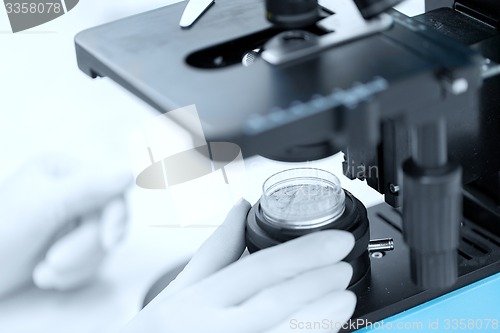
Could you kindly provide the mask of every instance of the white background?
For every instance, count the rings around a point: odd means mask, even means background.
[[[92,163],[104,165],[126,165],[130,164],[129,139],[134,129],[157,115],[152,109],[106,78],[92,80],[79,71],[76,64],[73,40],[74,35],[83,29],[124,16],[172,3],[172,0],[106,0],[81,0],[78,6],[67,14],[46,24],[15,35],[11,33],[5,11],[0,10],[0,181],[27,158],[46,152],[60,152],[78,157]],[[132,226],[129,238],[111,256],[95,284],[87,288],[69,293],[46,292],[31,288],[17,295],[0,301],[0,332],[72,332],[114,332],[124,325],[139,309],[143,296],[152,282],[169,267],[190,255],[214,228],[157,228],[150,225],[174,218],[163,203],[164,194],[133,188],[129,196]],[[259,158],[251,158],[246,164],[249,180],[246,198],[252,202],[258,199],[261,184],[264,179],[276,171],[288,168],[287,164],[272,162]],[[351,182],[341,175],[341,155],[312,164],[336,173],[343,185],[368,205],[380,202],[383,198],[359,181]],[[410,0],[402,8],[408,14],[423,12],[423,0]],[[199,188],[200,193],[211,195],[210,188]]]

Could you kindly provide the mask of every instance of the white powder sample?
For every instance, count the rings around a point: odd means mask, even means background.
[[[266,211],[274,216],[286,219],[306,218],[327,212],[337,205],[338,195],[333,187],[316,184],[304,184],[300,185],[292,185],[281,188],[271,193],[266,204]]]

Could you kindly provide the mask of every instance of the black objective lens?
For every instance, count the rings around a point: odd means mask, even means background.
[[[365,19],[370,19],[384,12],[403,1],[401,0],[354,0],[355,3],[360,11],[362,15]]]
[[[276,174],[268,179],[263,185],[263,194],[259,202],[251,208],[247,217],[246,226],[246,243],[248,250],[252,253],[316,231],[331,229],[345,230],[352,233],[356,241],[353,250],[344,260],[353,266],[353,275],[350,286],[359,286],[358,282],[364,281],[370,268],[370,262],[367,249],[369,244],[370,234],[366,208],[362,203],[351,194],[340,187],[340,183],[334,175],[322,170],[309,168],[287,170]]]
[[[315,23],[318,18],[318,5],[317,0],[266,0],[266,16],[269,21],[280,27],[293,29],[296,28],[300,28]]]

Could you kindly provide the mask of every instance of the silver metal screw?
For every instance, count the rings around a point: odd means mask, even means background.
[[[383,238],[385,239],[380,239],[370,240],[368,247],[368,251],[371,253],[375,253],[381,251],[390,251],[394,250],[394,242],[392,238]]]
[[[391,183],[389,186],[389,189],[392,194],[398,194],[400,191],[400,186],[396,185]]]
[[[467,79],[463,78],[455,78],[451,76],[446,76],[443,78],[443,82],[446,90],[455,95],[459,95],[464,93],[468,91],[469,85]]]
[[[371,257],[376,259],[380,259],[380,258],[384,257],[384,253],[380,252],[374,252],[370,254]]]

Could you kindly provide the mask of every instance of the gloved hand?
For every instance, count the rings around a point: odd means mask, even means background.
[[[354,237],[348,232],[329,230],[311,234],[268,249],[262,250],[238,260],[245,248],[244,231],[245,218],[250,207],[249,202],[241,201],[230,212],[225,221],[201,247],[178,277],[129,323],[123,333],[198,332],[230,333],[261,332],[271,333],[300,331],[298,323],[324,321],[328,324],[313,332],[337,330],[351,317],[357,301],[353,293],[345,290],[352,276],[351,265],[340,261],[349,253],[354,245]]]
[[[133,178],[128,173],[80,165],[71,159],[59,156],[45,156],[34,159],[18,170],[0,186],[0,296],[15,291],[32,280],[38,287],[46,289],[66,290],[80,286],[90,281],[95,275],[108,250],[122,238],[126,229],[126,210],[123,193]]]

